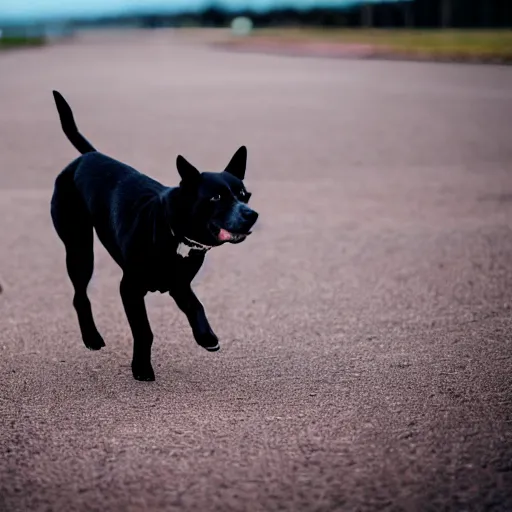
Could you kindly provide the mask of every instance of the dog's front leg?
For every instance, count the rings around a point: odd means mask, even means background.
[[[205,314],[205,309],[189,285],[182,285],[170,293],[178,306],[186,315],[192,330],[195,339],[198,344],[209,351],[216,351],[220,348],[217,337],[211,328]]]
[[[145,381],[154,381],[155,377],[151,362],[151,348],[153,340],[153,336],[147,315],[144,299],[146,292],[139,287],[128,278],[124,276],[121,282],[120,289],[121,296],[126,315],[132,332],[134,344],[133,350],[132,369],[133,376],[136,380]]]

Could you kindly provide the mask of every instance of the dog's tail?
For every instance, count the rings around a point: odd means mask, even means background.
[[[59,92],[54,90],[53,95],[60,118],[62,128],[65,134],[74,147],[82,154],[97,151],[80,133],[75,122],[71,108],[64,98]]]

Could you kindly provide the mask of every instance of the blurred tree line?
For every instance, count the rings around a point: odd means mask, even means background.
[[[356,9],[352,9],[349,16],[349,25],[354,26],[360,25],[380,27],[457,28],[512,28],[512,0],[408,0],[401,2],[375,4],[368,2],[359,7],[362,12],[358,23]]]
[[[512,28],[512,0],[404,0],[376,3],[369,1],[346,8],[316,8],[307,10],[285,9],[276,9],[265,13],[246,10],[234,12],[225,10],[214,5],[200,12],[166,15],[158,13],[125,18],[94,20],[93,24],[127,23],[152,28],[167,26],[188,26],[225,27],[229,25],[234,16],[246,16],[251,18],[255,27],[317,26],[330,27],[406,28]]]
[[[384,2],[380,3],[366,2],[358,6],[342,9],[314,9],[302,11],[288,9],[278,10],[264,14],[259,14],[247,12],[241,14],[250,16],[257,26],[282,25],[300,25],[345,26],[352,27],[363,26],[380,28],[391,27],[407,27],[430,28],[448,27],[459,28],[479,28],[512,27],[512,0],[406,0],[399,2]],[[210,8],[202,14],[205,23],[226,23],[223,19],[226,15],[218,9]]]

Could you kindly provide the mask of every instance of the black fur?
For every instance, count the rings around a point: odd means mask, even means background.
[[[188,318],[195,339],[199,345],[210,351],[219,350],[218,339],[208,323],[203,306],[191,289],[191,283],[203,263],[207,250],[226,242],[240,243],[247,237],[259,214],[247,206],[250,195],[244,186],[247,152],[243,145],[234,155],[225,170],[219,173],[201,173],[182,156],[178,156],[176,162],[181,181],[178,187],[167,187],[130,167],[99,152],[79,133],[70,107],[60,94],[53,91],[64,134],[82,155],[67,166],[57,177],[51,204],[51,214],[55,229],[65,246],[67,271],[74,287],[74,304],[84,344],[92,351],[106,346],[95,325],[86,289],[93,273],[93,228],[101,242],[123,271],[120,293],[134,340],[132,371],[135,379],[149,381],[155,378],[151,362],[152,333],[147,316],[144,299],[147,292],[168,292]]]

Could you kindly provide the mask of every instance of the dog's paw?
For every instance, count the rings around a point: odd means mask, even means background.
[[[202,347],[211,352],[218,351],[220,348],[219,341],[216,335],[212,331],[205,333],[194,333],[194,337],[197,343]]]
[[[135,380],[142,381],[155,381],[155,376],[154,371],[151,365],[147,366],[147,365],[143,366],[141,365],[137,366],[132,364],[132,373]]]
[[[104,341],[101,335],[97,332],[87,336],[83,339],[85,345],[87,349],[94,351],[100,350],[101,348],[106,346]]]

